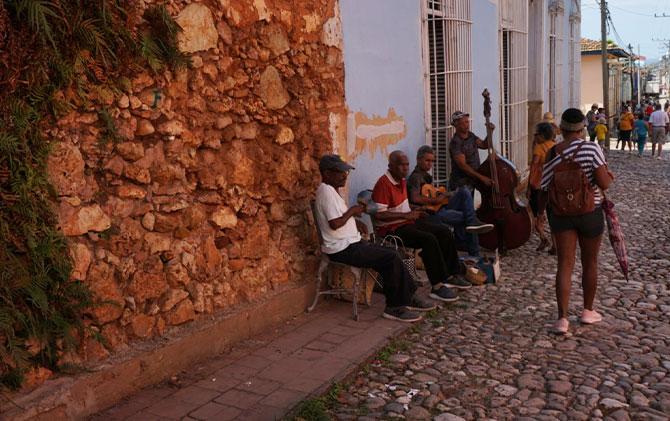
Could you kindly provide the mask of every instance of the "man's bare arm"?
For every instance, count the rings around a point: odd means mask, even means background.
[[[361,205],[355,205],[348,209],[342,216],[328,221],[329,226],[332,230],[336,230],[340,228],[345,225],[349,218],[356,216],[360,216],[365,210],[365,207]]]

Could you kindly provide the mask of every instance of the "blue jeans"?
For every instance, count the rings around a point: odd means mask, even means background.
[[[465,227],[476,220],[472,192],[468,187],[462,186],[457,189],[449,199],[448,204],[444,206],[436,213],[428,217],[431,222],[437,222],[446,224],[452,226],[454,230],[454,237],[459,248],[465,248],[468,253],[473,256],[479,256],[480,249],[477,235],[466,232]]]

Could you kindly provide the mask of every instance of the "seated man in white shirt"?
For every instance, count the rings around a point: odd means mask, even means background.
[[[316,216],[323,240],[322,252],[327,254],[332,261],[362,268],[372,268],[382,276],[383,291],[386,298],[386,307],[383,314],[385,318],[407,322],[421,321],[421,316],[415,311],[428,311],[434,309],[435,305],[424,300],[414,294],[416,287],[413,280],[404,266],[398,253],[394,250],[367,242],[362,240],[357,225],[361,225],[361,231],[365,232],[364,225],[354,218],[364,213],[365,207],[357,204],[349,209],[337,190],[346,184],[348,173],[353,167],[345,162],[337,155],[324,155],[320,161],[319,168],[321,173],[322,181],[316,192]]]

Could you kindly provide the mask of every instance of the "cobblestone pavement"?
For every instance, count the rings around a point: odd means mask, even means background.
[[[384,353],[358,371],[343,388],[331,413],[335,419],[431,419],[443,421],[484,419],[581,420],[591,419],[638,420],[668,420],[670,416],[670,161],[635,157],[631,154],[612,151],[610,155],[610,165],[617,177],[610,196],[615,203],[627,240],[631,270],[630,282],[622,278],[607,238],[603,240],[596,307],[605,317],[600,325],[580,326],[577,319],[582,309],[581,290],[578,274],[581,269],[577,263],[570,306],[570,333],[564,337],[553,336],[547,331],[556,315],[554,289],[555,257],[533,251],[539,242],[534,238],[522,248],[511,251],[501,264],[505,279],[497,285],[472,289],[463,293],[461,299],[394,340]]]

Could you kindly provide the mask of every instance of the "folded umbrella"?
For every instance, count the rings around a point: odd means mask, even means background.
[[[624,237],[618,218],[614,210],[614,203],[605,197],[602,204],[603,211],[604,211],[607,224],[610,242],[625,279],[628,280],[628,268],[629,270],[627,254]]]

